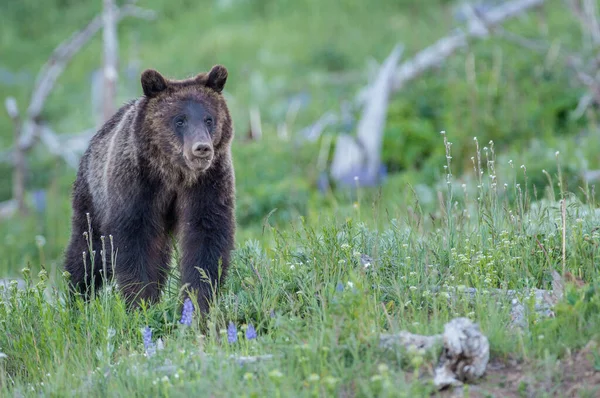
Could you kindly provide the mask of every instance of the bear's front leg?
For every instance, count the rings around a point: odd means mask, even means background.
[[[213,295],[224,280],[226,276],[230,261],[230,254],[234,247],[235,223],[233,182],[231,177],[219,177],[213,182],[205,180],[200,186],[193,189],[186,190],[179,203],[180,213],[179,220],[181,224],[180,231],[181,235],[180,239],[182,252],[181,267],[182,282],[189,295],[195,295],[198,299],[198,304],[202,313],[207,314]]]
[[[151,304],[157,301],[168,274],[168,268],[171,251],[168,236],[168,229],[164,223],[163,215],[152,201],[153,195],[135,195],[129,197],[127,202],[121,203],[118,207],[118,212],[111,213],[111,219],[106,228],[109,233],[113,235],[116,252],[115,277],[122,293],[129,307],[137,307],[142,299]]]

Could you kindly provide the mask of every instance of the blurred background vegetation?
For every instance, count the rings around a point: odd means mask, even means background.
[[[380,188],[361,189],[359,193],[345,190],[318,190],[324,169],[319,157],[322,140],[355,129],[356,120],[328,127],[316,142],[304,141],[299,132],[330,110],[335,110],[373,79],[379,65],[398,42],[405,46],[402,62],[461,25],[456,1],[446,0],[341,0],[168,0],[142,0],[137,5],[157,12],[155,21],[127,18],[119,23],[119,104],[141,94],[139,75],[144,68],[154,68],[169,77],[182,78],[207,70],[219,62],[230,70],[226,93],[236,130],[233,152],[237,178],[239,239],[266,239],[262,232],[265,221],[280,228],[288,228],[303,217],[309,223],[325,222],[324,216],[347,217],[377,206],[377,216],[362,216],[366,223],[384,223],[418,198],[425,212],[435,213],[439,207],[436,190],[444,184],[445,147],[439,132],[445,130],[452,144],[452,171],[458,184],[473,178],[472,157],[475,153],[474,136],[483,148],[493,139],[498,169],[508,170],[513,159],[514,179],[544,195],[550,176],[557,175],[556,151],[560,151],[562,172],[569,189],[577,194],[584,170],[600,168],[600,134],[597,127],[597,108],[593,106],[577,117],[573,115],[585,90],[559,55],[563,48],[581,49],[582,37],[578,21],[566,11],[564,0],[547,1],[542,9],[529,12],[502,25],[508,31],[548,43],[548,51],[531,51],[499,35],[475,41],[432,70],[409,83],[391,97],[384,137],[383,161],[387,169],[387,178]],[[3,97],[14,96],[21,110],[26,109],[36,75],[55,47],[102,11],[102,1],[56,0],[6,0],[0,7],[0,91]],[[62,265],[62,253],[70,235],[70,194],[75,171],[38,145],[29,155],[28,192],[42,189],[44,207],[28,216],[0,220],[0,275],[12,275],[26,265],[49,264],[54,271]],[[98,33],[67,67],[48,100],[41,116],[59,133],[72,133],[93,127],[92,76],[102,65],[102,35]],[[0,113],[0,152],[13,146],[13,125],[5,110]],[[262,124],[262,138],[252,141],[247,140],[250,107],[259,108]],[[11,198],[11,165],[0,162],[0,202]],[[279,134],[281,124],[288,120],[288,136]],[[290,120],[289,111],[296,105],[297,115]],[[526,174],[519,171],[520,164],[526,164]]]

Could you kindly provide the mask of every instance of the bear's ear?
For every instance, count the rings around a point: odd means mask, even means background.
[[[215,65],[210,71],[207,78],[206,82],[206,86],[210,88],[219,93],[221,93],[223,89],[227,79],[228,75],[228,71],[224,66],[220,65]]]
[[[167,82],[163,76],[157,71],[152,69],[148,69],[143,72],[141,76],[141,83],[143,90],[144,95],[150,98],[154,97],[167,88]]]

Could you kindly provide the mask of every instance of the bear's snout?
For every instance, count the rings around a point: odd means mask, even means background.
[[[194,157],[203,159],[208,158],[212,156],[212,146],[206,143],[202,142],[196,142],[192,147],[192,154]]]
[[[198,171],[203,171],[209,168],[211,164],[214,157],[214,151],[213,147],[210,142],[202,141],[197,141],[192,144],[184,146],[184,158],[188,167],[193,170]]]

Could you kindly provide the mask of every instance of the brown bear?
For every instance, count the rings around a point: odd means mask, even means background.
[[[206,313],[214,292],[226,276],[234,243],[235,225],[235,180],[231,152],[233,129],[228,107],[222,93],[228,74],[225,67],[216,64],[210,71],[185,80],[168,80],[155,70],[145,70],[140,77],[144,96],[123,105],[95,134],[81,159],[72,194],[72,234],[65,255],[65,268],[71,275],[72,292],[81,292],[88,299],[90,287],[101,288],[103,265],[100,255],[101,237],[112,235],[116,264],[110,262],[112,256],[107,253],[107,277],[114,277],[129,306],[138,306],[142,298],[149,303],[156,302],[167,277],[172,248],[170,237],[175,234],[181,246],[181,279],[189,294],[195,294],[202,312]],[[90,254],[85,234],[88,230],[88,215],[90,220],[94,253]]]

